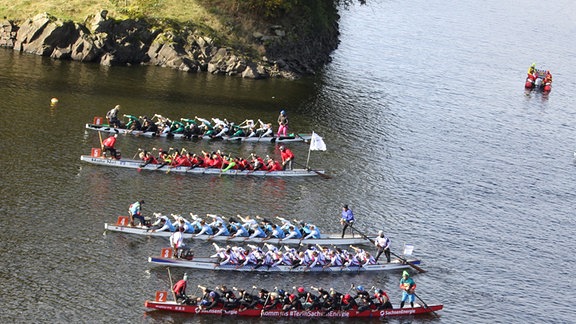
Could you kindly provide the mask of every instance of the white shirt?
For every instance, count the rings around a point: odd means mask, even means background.
[[[378,236],[375,240],[375,246],[384,249],[389,248],[390,244],[390,241],[386,236],[382,237]]]
[[[182,232],[178,231],[172,234],[170,240],[171,246],[174,248],[180,248],[183,244],[183,237]]]

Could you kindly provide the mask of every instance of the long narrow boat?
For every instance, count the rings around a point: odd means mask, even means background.
[[[183,236],[190,239],[197,240],[215,242],[257,243],[265,243],[283,245],[281,244],[290,245],[308,244],[331,245],[364,244],[369,243],[367,239],[358,235],[354,236],[347,234],[342,239],[341,234],[326,234],[318,239],[284,239],[286,240],[278,239],[252,238],[240,237],[220,236],[212,237],[209,235],[199,235],[188,233],[184,233]],[[105,230],[109,231],[157,237],[170,237],[173,232],[165,231],[154,232],[144,227],[133,227],[121,225],[118,222],[115,224],[104,223]],[[373,238],[377,235],[371,235],[368,237]],[[120,216],[119,220],[125,216]]]
[[[112,159],[100,156],[82,155],[80,160],[89,163],[104,166],[127,168],[139,170],[158,171],[166,173],[193,174],[221,175],[234,176],[250,176],[273,177],[297,177],[318,176],[318,175],[326,177],[324,170],[319,170],[297,169],[281,171],[266,171],[238,170],[232,169],[225,171],[218,168],[202,168],[198,167],[194,168],[181,166],[173,167],[167,166],[159,167],[159,165],[151,164],[142,167],[143,161],[130,159]]]
[[[221,140],[235,142],[266,143],[304,142],[311,140],[311,134],[301,134],[297,133],[292,136],[282,136],[278,137],[274,136],[260,137],[230,136],[223,136],[215,138],[208,136],[187,136],[183,134],[162,133],[158,134],[154,132],[132,131],[128,129],[116,128],[105,124],[101,125],[86,123],[86,129],[100,132],[116,134],[121,134],[152,138],[153,137],[181,139],[192,139],[215,140]]]
[[[213,308],[209,310],[203,309],[200,306],[179,304],[173,301],[154,301],[146,300],[145,307],[158,310],[188,313],[202,315],[206,315],[210,314],[222,316],[271,317],[315,318],[319,318],[323,317],[330,318],[380,318],[396,316],[404,316],[430,314],[443,309],[443,304],[432,304],[423,306],[415,304],[416,307],[401,308],[381,310],[366,310],[358,313],[356,309],[346,310],[335,310],[327,312],[322,310],[297,310],[283,311],[280,309],[268,310],[264,311],[261,309],[248,309],[240,311],[239,309],[226,310],[221,307]],[[157,296],[162,294],[159,292]]]
[[[353,273],[364,272],[393,271],[411,268],[410,264],[420,264],[420,260],[416,259],[407,259],[408,264],[401,260],[395,259],[388,263],[380,263],[371,265],[343,267],[338,266],[325,268],[318,266],[308,268],[304,266],[299,266],[295,268],[285,265],[270,267],[263,266],[256,268],[253,266],[246,266],[238,267],[235,265],[219,265],[216,259],[208,258],[194,258],[190,260],[166,257],[149,257],[148,260],[151,263],[167,266],[207,270],[231,271],[248,272],[289,272],[293,273],[314,272],[312,273],[325,272],[333,273],[340,272]]]

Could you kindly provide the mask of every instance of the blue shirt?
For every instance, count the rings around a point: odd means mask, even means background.
[[[342,211],[342,219],[347,222],[354,221],[354,216],[352,210],[348,209]]]
[[[132,215],[140,215],[141,206],[139,201],[136,202],[130,205],[129,210]]]

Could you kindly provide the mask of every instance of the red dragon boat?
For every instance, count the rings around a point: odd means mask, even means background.
[[[427,305],[424,306],[415,304],[416,307],[410,307],[380,310],[366,310],[358,313],[356,309],[346,310],[335,310],[327,312],[320,310],[298,310],[282,311],[282,309],[265,310],[259,309],[253,309],[237,310],[239,309],[226,310],[222,307],[218,307],[207,310],[195,305],[191,305],[179,304],[173,301],[145,301],[145,307],[158,310],[178,312],[202,315],[207,315],[209,314],[223,316],[223,315],[232,316],[257,317],[281,317],[304,318],[317,318],[321,317],[330,318],[381,318],[395,316],[404,316],[428,314],[435,314],[435,312],[443,309],[443,305],[439,304]],[[167,292],[158,292],[157,297],[163,293]]]

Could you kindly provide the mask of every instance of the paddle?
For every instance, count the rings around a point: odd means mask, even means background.
[[[170,268],[167,267],[168,275],[169,275],[170,285],[170,289],[171,291],[175,302],[177,301],[175,291],[174,293],[173,287],[173,283],[171,275]]]
[[[272,292],[270,292],[268,293],[262,308],[260,316],[262,317],[266,307],[266,305]],[[277,289],[277,287],[275,287],[274,290],[275,292]]]
[[[133,160],[135,160],[136,156],[143,150],[140,148],[139,147],[136,153],[135,153],[132,159]]]
[[[298,133],[295,133],[297,137],[301,138],[302,139],[304,143],[308,143],[309,142]]]
[[[102,132],[98,131],[99,138],[101,147],[102,153],[104,153],[104,147],[101,133]]]
[[[390,253],[402,261],[403,263],[407,264],[416,270],[420,273],[423,273],[427,271],[409,262],[404,258],[403,258],[396,254],[392,252]],[[350,228],[360,234],[363,238],[369,240],[372,244],[373,242],[374,245],[375,241],[367,236],[362,232],[357,229],[351,225],[349,225]]]
[[[137,169],[138,172],[140,172],[142,168],[151,163],[151,160],[149,160],[144,163],[145,164],[140,164],[138,168]],[[156,148],[152,148],[152,151],[150,152],[153,152],[157,150]]]
[[[423,303],[424,307],[430,309],[430,307],[417,295],[414,291],[413,294],[419,301]],[[438,314],[437,315],[435,311],[432,311],[433,314],[437,317],[439,317]]]
[[[331,179],[332,177],[321,172],[310,168],[302,164],[295,161],[291,161],[295,164],[299,166],[303,167],[308,171],[310,171],[314,172],[322,177],[322,178],[327,179]]]

